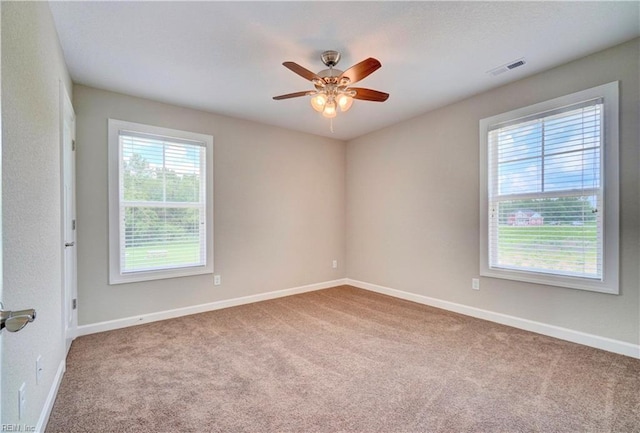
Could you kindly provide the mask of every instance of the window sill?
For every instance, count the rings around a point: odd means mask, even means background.
[[[620,294],[617,281],[607,281],[593,280],[585,278],[562,276],[521,271],[494,269],[483,269],[479,272],[481,276],[537,284],[589,291],[616,295]]]
[[[183,277],[208,274],[213,274],[213,270],[212,266],[201,266],[199,267],[193,267],[177,269],[157,271],[145,271],[122,274],[110,275],[109,280],[109,285],[113,285],[130,283],[148,281]]]

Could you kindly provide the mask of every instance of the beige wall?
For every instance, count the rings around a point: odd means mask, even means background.
[[[75,86],[73,103],[77,116],[78,291],[79,325],[88,324],[323,282],[345,277],[344,261],[345,193],[345,143],[256,123],[173,106],[82,86]],[[213,286],[213,277],[208,275],[108,286],[107,155],[107,118],[112,118],[208,134],[214,136],[214,256],[215,273],[222,276],[222,286]],[[339,269],[332,269],[332,259],[338,259]]]
[[[639,48],[637,40],[474,97],[347,143],[319,137],[75,85],[73,99],[77,118],[79,320],[82,325],[348,277],[367,282],[638,344],[640,320],[638,201],[638,152]],[[621,80],[621,296],[617,296],[483,278],[479,292],[470,290],[470,279],[478,275],[478,119],[614,80]],[[10,308],[35,307],[39,318],[18,334],[3,333],[2,423],[17,423],[17,389],[24,380],[27,386],[27,414],[18,422],[36,426],[58,367],[64,358],[61,311],[61,256],[59,82],[72,89],[47,3],[2,2],[1,38],[2,125],[3,301]],[[215,267],[224,284],[213,287],[211,275],[168,280],[109,286],[107,263],[107,121],[108,117],[211,134],[215,141]],[[35,358],[43,354],[43,379],[35,384]],[[337,271],[330,267],[334,258],[341,264]]]
[[[348,277],[370,283],[637,344],[640,329],[638,277],[638,108],[638,44],[637,40],[476,96],[347,143],[345,167],[344,143],[336,141],[81,86],[74,87],[74,104],[77,114],[78,163],[79,321],[83,325]],[[479,251],[478,178],[478,121],[485,117],[615,80],[621,80],[621,295],[617,296],[487,278],[481,278],[481,291],[470,290],[470,279],[478,276]],[[214,287],[209,276],[111,286],[107,285],[107,259],[106,120],[110,117],[214,135],[215,161],[215,271],[223,276],[223,285]],[[329,266],[335,257],[342,266],[336,271]]]
[[[20,332],[13,334],[3,331],[2,424],[20,423],[32,426],[36,425],[59,366],[64,359],[61,310],[62,249],[61,228],[60,139],[59,86],[61,80],[71,92],[71,85],[47,3],[3,2],[1,22],[2,42],[2,185],[4,286],[3,301],[8,309],[36,308],[38,319]],[[22,382],[26,383],[26,414],[18,421],[18,390]],[[43,370],[41,383],[36,384],[35,375],[36,357],[42,353]]]
[[[349,278],[370,283],[632,343],[639,344],[640,315],[638,203],[639,141],[638,127],[639,75],[639,41],[635,40],[534,76],[484,93],[349,142],[347,148],[347,272]],[[471,278],[479,276],[479,119],[616,80],[621,80],[620,92],[621,267],[621,292],[618,296],[481,277],[481,291],[471,291]]]

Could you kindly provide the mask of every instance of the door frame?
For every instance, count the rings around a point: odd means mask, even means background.
[[[62,243],[61,247],[62,267],[62,340],[66,356],[73,340],[77,334],[77,258],[76,235],[76,191],[75,142],[75,115],[69,94],[64,83],[60,80],[60,140],[61,174],[61,237]],[[66,188],[67,175],[70,180],[70,192]],[[73,243],[72,247],[65,247],[69,243]]]

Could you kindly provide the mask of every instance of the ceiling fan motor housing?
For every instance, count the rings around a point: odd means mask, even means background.
[[[334,67],[340,61],[341,55],[339,52],[331,50],[327,50],[329,51],[324,51],[321,56],[321,59],[326,66],[330,68]]]

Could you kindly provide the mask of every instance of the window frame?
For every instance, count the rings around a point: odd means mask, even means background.
[[[613,294],[619,294],[619,81],[606,84],[482,119],[479,123],[480,137],[480,276],[496,278]],[[488,133],[495,125],[515,121],[597,98],[603,98],[602,118],[603,140],[600,147],[602,164],[601,169],[603,174],[600,180],[602,185],[603,207],[601,216],[603,233],[602,250],[603,267],[601,280],[589,278],[568,276],[531,271],[490,268],[489,213],[489,146]]]
[[[108,205],[109,245],[109,284],[111,285],[206,274],[213,274],[214,270],[213,205],[213,137],[209,135],[119,120],[109,118],[108,123],[108,192],[109,196]],[[195,141],[203,143],[205,151],[205,239],[206,253],[204,266],[194,266],[126,272],[121,272],[120,254],[123,247],[121,243],[120,216],[121,212],[120,197],[120,165],[121,153],[119,135],[122,130],[159,136],[171,139]]]

